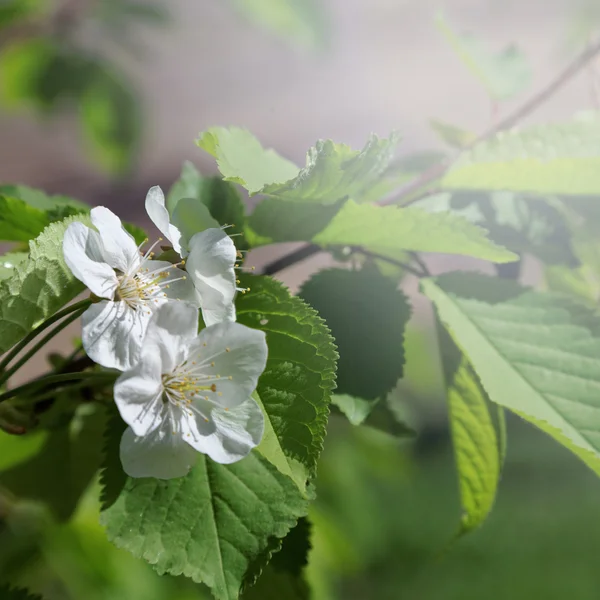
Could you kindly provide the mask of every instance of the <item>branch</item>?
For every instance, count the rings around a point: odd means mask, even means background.
[[[473,142],[462,150],[469,150],[474,146],[494,136],[501,131],[511,128],[549,99],[593,59],[600,54],[600,41],[591,45],[547,85],[512,113],[476,138]],[[436,181],[444,175],[459,155],[452,159],[440,162],[426,170],[402,189],[394,196],[375,203],[380,206],[398,204],[403,207],[412,204],[422,197],[422,195],[413,196],[425,186]],[[263,274],[272,275],[283,269],[291,266],[319,252],[320,248],[311,244],[308,244],[266,265],[263,269]]]

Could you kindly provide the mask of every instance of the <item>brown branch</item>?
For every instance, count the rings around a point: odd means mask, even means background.
[[[492,137],[503,130],[511,128],[549,99],[575,75],[580,71],[593,59],[600,54],[600,40],[594,44],[589,46],[569,65],[546,86],[512,113],[479,136],[462,151],[467,150],[480,143]],[[380,206],[392,204],[399,204],[399,206],[409,206],[423,195],[413,196],[423,187],[434,182],[443,176],[457,158],[455,157],[451,160],[441,162],[426,170],[402,189],[393,197],[374,203]],[[318,252],[319,248],[311,244],[307,244],[299,249],[272,262],[263,268],[263,273],[271,274],[288,267]],[[275,265],[280,268],[274,269]]]

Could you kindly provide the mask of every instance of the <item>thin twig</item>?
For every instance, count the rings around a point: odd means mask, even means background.
[[[593,59],[600,54],[600,40],[591,45],[547,85],[515,111],[476,138],[465,150],[469,149],[478,144],[492,137],[501,131],[511,128],[545,102]],[[395,195],[375,203],[380,206],[395,204],[402,206],[407,206],[417,201],[422,195],[413,196],[425,186],[442,177],[457,157],[452,160],[446,160],[436,164],[423,172]],[[320,248],[311,244],[306,245],[269,263],[263,269],[262,273],[271,275],[291,266],[319,252]],[[407,201],[402,203],[403,198]]]

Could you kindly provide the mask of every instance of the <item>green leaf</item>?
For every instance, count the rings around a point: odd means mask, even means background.
[[[15,274],[16,270],[21,267],[28,258],[28,253],[22,252],[11,252],[0,256],[0,281],[11,278]]]
[[[101,489],[100,498],[102,510],[105,510],[114,504],[122,491],[127,481],[127,475],[124,473],[120,457],[120,446],[121,438],[126,428],[126,425],[116,407],[113,403],[108,409],[103,443],[102,461],[100,467],[100,479]]]
[[[230,128],[214,127],[202,133],[196,142],[198,146],[216,158],[218,167],[225,180],[237,183],[244,187],[252,194],[258,193],[267,184],[275,182],[284,182],[296,177],[299,171],[298,167],[278,154],[273,149],[264,149],[256,138],[247,130],[234,127]]]
[[[0,195],[0,240],[7,241],[27,242],[33,238],[38,236],[49,222],[47,215],[41,210],[31,207],[22,200],[3,195]]]
[[[3,600],[43,600],[42,596],[30,594],[27,590],[21,588],[16,588],[10,587],[6,585],[0,585],[0,597]]]
[[[0,29],[14,25],[19,22],[37,16],[46,9],[44,3],[39,0],[5,0],[0,7]]]
[[[509,99],[525,89],[532,82],[532,71],[525,56],[520,49],[512,45],[497,54],[490,53],[477,38],[471,35],[456,33],[442,14],[438,13],[436,17],[436,25],[459,57],[476,78],[480,80],[491,97],[498,100]]]
[[[370,251],[394,259],[403,251],[434,252],[471,256],[499,263],[510,262],[519,259],[516,255],[488,240],[484,230],[450,213],[429,213],[419,209],[390,206],[384,207],[369,205],[359,205],[349,200],[327,226],[313,238],[313,242],[324,247],[339,245],[361,246]]]
[[[491,404],[472,367],[443,328],[438,324],[440,347],[446,381],[448,387],[447,396],[450,425],[458,474],[462,511],[461,524],[458,536],[465,534],[479,527],[485,520],[493,508],[504,460],[504,441],[503,434],[504,416],[501,408]],[[497,430],[493,415],[502,421]]]
[[[600,119],[595,115],[591,117],[582,117],[563,124],[543,125],[501,132],[489,140],[479,143],[471,150],[463,154],[446,174],[440,184],[445,189],[507,190],[540,194],[585,195],[600,195]]]
[[[258,453],[254,452],[240,462],[221,466],[202,455],[188,476],[171,480],[129,479],[124,490],[116,501],[102,516],[110,541],[154,565],[159,574],[185,575],[208,586],[218,600],[232,600],[238,598],[243,580],[253,560],[261,556],[273,539],[284,537],[300,517],[306,514],[307,504],[294,483]]]
[[[38,454],[29,460],[0,473],[0,485],[19,498],[43,501],[60,520],[67,520],[73,513],[81,496],[90,483],[100,464],[101,456],[102,434],[105,423],[104,408],[88,404],[81,405],[70,424],[50,432]]]
[[[323,5],[316,0],[232,0],[235,7],[243,14],[263,28],[274,33],[284,41],[313,49],[322,47],[326,44],[328,24]]]
[[[352,425],[358,426],[362,424],[376,406],[376,402],[366,400],[345,394],[334,394],[332,397],[332,401],[348,419]]]
[[[89,205],[69,197],[61,195],[49,195],[37,189],[22,185],[4,184],[0,186],[0,194],[17,198],[25,202],[30,206],[48,212],[63,208],[71,208],[79,213],[87,213],[90,209]]]
[[[436,119],[431,119],[429,122],[430,126],[443,142],[454,148],[461,149],[465,148],[475,141],[476,135],[472,133],[456,126]]]
[[[405,359],[403,345],[405,328],[411,314],[411,307],[405,295],[397,289],[397,284],[379,273],[375,266],[365,266],[361,271],[331,269],[319,272],[302,286],[299,295],[319,312],[325,320],[336,342],[340,356],[338,366],[337,389],[339,394],[347,394],[370,400],[379,398],[391,390],[402,376]],[[371,340],[375,343],[367,344],[365,340]]]
[[[326,432],[330,395],[334,385],[337,354],[329,331],[319,316],[299,298],[291,296],[283,285],[268,277],[244,275],[241,285],[250,287],[250,292],[238,296],[236,303],[238,322],[266,332],[269,351],[266,369],[259,379],[257,390],[268,418],[283,451],[289,459],[300,461],[310,473],[314,472]]]
[[[82,130],[93,157],[110,173],[123,174],[129,171],[135,159],[141,131],[139,109],[139,100],[125,79],[98,63],[91,66],[93,75],[87,83],[80,102]]]
[[[592,311],[564,296],[530,291],[506,280],[498,281],[485,276],[454,273],[437,279],[422,281],[422,290],[435,303],[439,316],[457,344],[467,356],[491,400],[519,414],[551,435],[581,458],[600,475],[600,335],[600,321]]]
[[[30,243],[29,258],[13,276],[0,282],[0,353],[4,353],[27,334],[41,321],[53,314],[84,290],[84,285],[74,277],[64,262],[62,246],[62,242],[65,230],[71,222],[78,221],[91,225],[87,216],[79,215],[48,226],[43,233]]]

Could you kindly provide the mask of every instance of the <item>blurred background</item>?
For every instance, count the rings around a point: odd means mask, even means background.
[[[478,134],[554,77],[600,31],[600,4],[595,0],[167,0],[0,0],[0,182],[25,184],[114,208],[123,218],[148,226],[142,202],[150,185],[167,187],[178,177],[183,160],[190,160],[206,173],[215,171],[214,162],[193,144],[198,132],[216,124],[246,126],[266,145],[302,165],[307,148],[323,137],[361,148],[370,132],[386,135],[395,128],[404,136],[398,155],[408,158],[438,156],[451,151],[432,119]],[[597,514],[600,482],[567,451],[517,419],[509,420],[509,451],[497,506],[482,529],[449,547],[461,513],[446,421],[443,386],[428,309],[423,305],[410,324],[406,375],[389,402],[418,431],[415,439],[399,438],[369,427],[356,428],[334,415],[320,466],[308,576],[317,600],[340,599],[563,599],[585,600],[599,597],[600,519]],[[93,483],[70,523],[60,523],[35,504],[0,505],[0,574],[43,594],[49,600],[183,600],[209,597],[187,580],[157,576],[150,567],[108,544],[98,522],[97,485]],[[531,116],[527,122],[561,121],[582,110],[599,109],[600,64],[592,64]],[[485,59],[513,75],[493,92],[459,60],[450,32],[472,32]],[[34,438],[19,442],[0,434],[0,466],[30,457],[42,442]],[[318,256],[279,275],[293,290],[325,260]],[[271,246],[252,254],[248,262],[259,267],[286,250]],[[441,256],[429,261],[435,273],[457,264]]]

